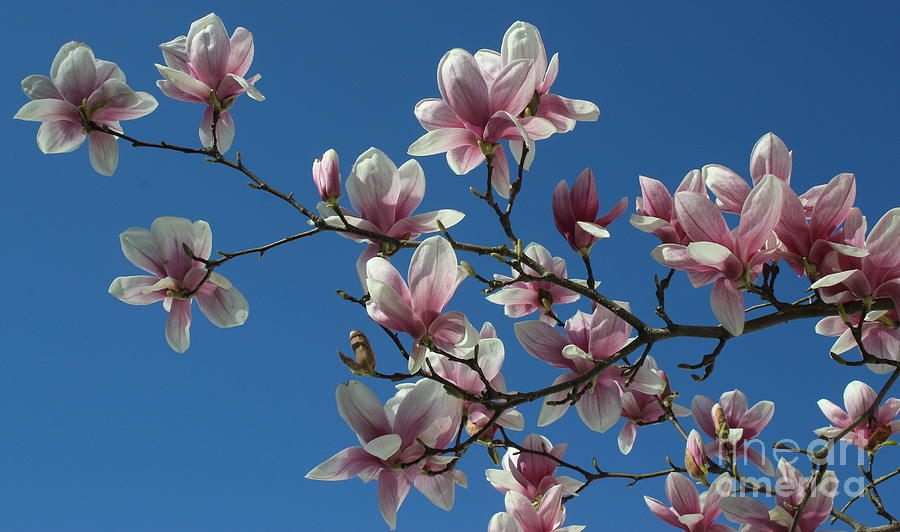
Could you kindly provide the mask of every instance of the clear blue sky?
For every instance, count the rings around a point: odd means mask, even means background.
[[[129,307],[105,293],[113,277],[140,274],[120,253],[117,234],[166,214],[209,221],[215,248],[233,252],[303,230],[306,222],[271,196],[248,189],[240,175],[194,157],[121,147],[119,170],[112,178],[93,173],[84,147],[72,154],[45,156],[35,146],[36,124],[7,120],[1,131],[6,173],[0,208],[6,300],[0,322],[0,531],[210,530],[349,531],[383,530],[373,482],[321,483],[302,478],[308,469],[357,440],[336,413],[334,388],[350,377],[335,355],[352,328],[362,328],[375,341],[381,369],[395,371],[402,365],[362,310],[334,296],[334,288],[359,291],[352,264],[361,246],[333,235],[274,250],[263,259],[235,260],[222,271],[250,300],[250,318],[245,326],[221,331],[195,313],[190,351],[180,356],[166,346],[161,306]],[[410,111],[420,98],[438,96],[434,72],[441,55],[452,47],[498,49],[505,29],[518,18],[540,26],[548,52],[560,51],[560,73],[554,93],[596,101],[602,118],[542,143],[514,219],[518,231],[570,260],[572,275],[584,275],[550,219],[550,191],[561,178],[571,182],[586,165],[598,176],[602,209],[638,193],[637,174],[659,178],[672,189],[689,169],[720,162],[746,176],[750,148],[761,134],[774,130],[794,152],[795,187],[803,190],[848,170],[858,175],[858,204],[873,222],[898,201],[899,124],[897,2],[648,2],[577,8],[561,3],[452,4],[314,3],[295,8],[281,2],[223,2],[215,9],[230,30],[240,25],[254,32],[263,104],[242,96],[235,109],[236,147],[253,170],[313,206],[310,162],[331,146],[339,152],[345,176],[357,154],[374,145],[402,164],[407,146],[423,132]],[[161,106],[146,118],[124,123],[126,132],[141,139],[195,145],[201,106],[168,100],[155,87],[158,44],[183,33],[210,9],[179,1],[112,7],[18,2],[5,8],[8,72],[1,88],[8,118],[26,101],[18,82],[30,73],[46,74],[59,45],[74,39],[86,41],[100,58],[118,62],[133,88],[154,93]],[[696,361],[713,347],[709,342],[672,341],[653,352],[687,399],[697,392],[714,397],[737,386],[755,401],[775,400],[777,414],[763,436],[809,441],[812,429],[828,424],[814,403],[823,396],[839,402],[845,383],[858,378],[878,387],[883,379],[863,369],[840,368],[826,357],[832,340],[815,336],[813,320],[730,342],[713,377],[698,386],[675,364]],[[586,465],[594,455],[602,468],[623,473],[665,469],[664,455],[680,460],[684,444],[668,425],[642,429],[631,456],[618,454],[615,428],[605,435],[593,434],[572,413],[541,432],[555,442],[570,442],[570,458]],[[610,226],[614,238],[595,246],[595,270],[607,296],[631,301],[636,313],[652,319],[652,274],[663,271],[648,255],[656,239],[632,229],[623,219]],[[492,513],[503,510],[503,497],[482,480],[489,460],[478,448],[460,466],[469,475],[470,489],[457,491],[457,508],[448,515],[414,492],[400,510],[398,530],[484,530]],[[607,479],[570,504],[568,524],[589,524],[589,530],[662,530],[664,526],[646,510],[641,495],[665,497],[661,479],[626,488],[622,482]],[[456,207],[469,215],[453,232],[460,241],[500,242],[483,207],[466,189],[483,181],[483,168],[461,178],[450,173],[442,156],[421,159],[429,186],[422,210]],[[500,306],[484,302],[473,281],[465,281],[450,306],[497,325],[508,349],[505,371],[510,389],[525,390],[547,384],[557,375],[519,348]],[[672,314],[682,321],[712,323],[707,289],[692,290],[681,275],[672,289]],[[900,448],[881,452],[881,472],[897,468]],[[526,433],[536,430],[537,407],[526,409]],[[785,287],[799,294],[803,287],[785,272]],[[369,382],[382,399],[391,395],[387,384]],[[836,470],[840,479],[855,472],[853,465]],[[882,494],[898,504],[897,487]],[[880,523],[869,511],[861,514],[868,524]],[[561,309],[569,315],[586,304]]]

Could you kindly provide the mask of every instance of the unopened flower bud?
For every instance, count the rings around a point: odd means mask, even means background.
[[[886,441],[892,434],[891,425],[881,425],[870,436],[866,445],[866,450],[874,450]]]
[[[697,430],[692,430],[688,438],[685,451],[685,468],[692,477],[702,482],[706,481],[708,470],[706,462],[706,457],[703,446],[702,438]]]
[[[349,337],[351,346],[353,351],[356,363],[361,369],[368,370],[374,369],[376,362],[374,352],[368,339],[363,333],[357,330],[352,330]]]
[[[729,426],[724,411],[718,403],[713,406],[712,413],[717,438],[721,441],[727,441],[729,436]]]
[[[673,394],[670,385],[669,380],[667,376],[663,370],[657,370],[657,375],[663,380],[664,384],[664,388],[662,392],[656,396],[659,400],[667,401]]]
[[[312,171],[312,177],[321,198],[326,202],[333,203],[341,196],[338,153],[334,150],[330,149],[323,154],[322,159],[316,159],[313,164]]]

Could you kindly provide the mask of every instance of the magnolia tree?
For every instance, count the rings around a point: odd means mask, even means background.
[[[237,130],[230,111],[243,94],[262,102],[258,74],[248,77],[254,55],[253,34],[239,26],[230,36],[220,18],[211,13],[191,24],[186,34],[161,44],[158,88],[166,97],[199,104],[199,147],[142,141],[125,133],[121,123],[153,112],[159,103],[150,93],[132,90],[116,63],[96,58],[88,44],[72,41],[60,47],[48,75],[30,75],[21,84],[28,99],[14,118],[39,122],[37,145],[45,153],[73,152],[87,139],[91,166],[103,176],[116,172],[119,144],[194,154],[244,175],[255,189],[279,198],[309,223],[307,230],[251,249],[213,254],[210,225],[172,216],[140,221],[119,235],[124,256],[145,274],[114,278],[108,292],[128,305],[163,304],[168,345],[179,354],[189,348],[193,301],[216,327],[242,326],[249,314],[248,300],[221,272],[231,260],[333,233],[359,244],[357,292],[337,292],[350,303],[362,306],[394,348],[378,358],[403,360],[401,372],[381,373],[370,340],[359,330],[350,331],[350,350],[339,358],[359,379],[336,385],[337,411],[359,438],[312,467],[305,477],[316,481],[375,480],[379,509],[387,527],[394,530],[401,505],[413,486],[440,508],[452,509],[456,485],[467,486],[462,466],[469,451],[483,446],[497,465],[484,473],[497,492],[498,513],[483,518],[489,532],[579,531],[586,527],[566,502],[591,496],[591,487],[608,477],[642,482],[647,508],[667,526],[692,532],[757,531],[811,532],[839,521],[857,531],[898,531],[900,523],[878,494],[898,471],[875,462],[899,428],[900,401],[889,394],[900,373],[900,245],[900,207],[867,218],[855,204],[856,178],[847,172],[802,192],[791,187],[792,152],[777,135],[765,133],[750,150],[749,179],[717,163],[689,172],[675,189],[655,179],[640,176],[630,225],[660,239],[648,252],[668,272],[656,278],[657,307],[649,312],[605,296],[591,266],[594,245],[612,236],[607,228],[630,208],[626,197],[601,214],[595,178],[588,168],[571,184],[560,180],[550,199],[555,227],[571,248],[568,261],[516,231],[513,214],[538,145],[600,115],[596,104],[555,94],[553,85],[559,73],[558,54],[549,57],[537,27],[525,22],[512,23],[495,50],[449,50],[437,63],[437,91],[415,104],[414,114],[426,132],[408,146],[410,156],[445,154],[450,171],[471,177],[471,191],[496,220],[504,236],[501,242],[463,242],[451,230],[465,218],[460,210],[416,211],[425,193],[425,174],[415,158],[398,165],[376,147],[359,154],[342,184],[338,154],[330,149],[313,162],[309,189],[296,196],[274,186],[229,152]],[[766,444],[797,455],[774,463],[757,443],[775,411],[773,401],[750,402],[740,390],[683,398],[668,383],[672,370],[653,358],[656,345],[682,336],[709,340],[715,347],[696,364],[681,364],[704,381],[733,337],[764,332],[789,321],[816,318],[815,334],[837,337],[829,356],[838,364],[869,367],[872,385],[854,380],[845,386],[842,408],[824,398],[817,403],[828,424],[809,447],[788,446],[770,434]],[[567,446],[537,433],[520,435],[527,423],[543,427],[565,416],[571,406],[589,429],[605,434],[619,424],[618,449],[627,456],[645,425],[672,425],[671,460],[661,457],[654,470],[635,463],[636,472],[616,473],[565,458]],[[675,275],[685,275],[708,303],[719,324],[680,323],[667,314],[666,290]],[[501,338],[492,323],[473,323],[452,301],[457,290],[480,290],[514,322],[515,337]],[[512,392],[501,371],[506,357],[524,352],[548,364],[543,387]],[[864,452],[861,491],[845,493],[828,457],[842,439]],[[778,283],[786,274],[805,278],[806,292],[786,294]],[[853,512],[867,503],[884,522],[862,522]],[[527,422],[519,406],[540,403],[539,418]],[[466,257],[487,256],[495,268],[475,268]],[[369,387],[397,389],[384,404]],[[408,254],[408,270],[401,273],[394,260]]]

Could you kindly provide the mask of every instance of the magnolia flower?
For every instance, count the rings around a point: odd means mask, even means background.
[[[842,409],[827,399],[820,399],[817,403],[820,409],[833,425],[819,429],[815,432],[824,437],[833,437],[864,415],[878,397],[875,391],[868,385],[860,381],[853,381],[846,386],[843,396],[846,412]],[[840,439],[850,443],[864,450],[873,450],[900,430],[900,420],[895,420],[900,412],[900,399],[890,398],[878,407],[870,418],[865,419]]]
[[[576,301],[579,297],[577,293],[548,281],[519,281],[504,287],[499,291],[487,296],[487,300],[504,306],[504,314],[511,318],[519,318],[530,314],[536,311],[540,311],[540,319],[553,325],[557,322],[551,315],[553,304],[563,304]],[[535,261],[548,271],[561,277],[567,277],[567,270],[566,261],[559,257],[552,257],[549,251],[538,243],[531,243],[524,249],[524,254]],[[539,273],[526,265],[522,265],[523,271],[530,276],[541,277]],[[494,274],[495,280],[506,282],[512,281],[512,277]],[[517,277],[518,273],[513,267],[512,275]]]
[[[156,98],[145,92],[135,92],[125,84],[125,75],[115,63],[96,59],[90,47],[79,41],[70,41],[61,47],[51,65],[50,78],[40,75],[27,76],[22,82],[22,90],[32,100],[21,107],[14,117],[16,119],[42,122],[36,138],[39,149],[46,154],[72,152],[88,137],[90,161],[94,170],[103,175],[113,175],[118,163],[118,144],[115,136],[88,127],[89,122],[122,133],[119,121],[138,118],[152,112],[157,106]]]
[[[561,485],[565,494],[574,494],[584,483],[567,476],[554,476],[558,465],[556,461],[546,456],[509,447],[501,460],[502,469],[486,469],[487,480],[502,493],[513,491],[520,493],[530,500],[537,500],[553,486]],[[554,446],[548,439],[538,434],[530,434],[521,445],[524,449],[546,453],[561,460],[567,448],[567,444],[558,444]]]
[[[900,239],[900,208],[894,208],[887,212],[872,229],[865,241],[864,247],[867,252],[866,256],[854,256],[834,251],[823,261],[822,272],[827,274],[811,285],[811,289],[818,289],[823,300],[829,303],[844,303],[857,300],[870,300],[876,298],[892,298],[895,308],[900,308],[900,248],[897,244]],[[852,228],[845,227],[844,234],[856,235],[846,240],[852,245],[862,248],[861,235],[865,233],[865,219],[854,213],[852,220],[847,222]]]
[[[586,256],[596,240],[610,237],[606,227],[622,213],[627,206],[628,198],[624,198],[606,214],[598,218],[599,200],[593,175],[591,168],[586,168],[581,173],[570,191],[565,179],[559,182],[553,193],[552,206],[554,222],[558,231],[568,242],[572,249]]]
[[[896,310],[874,311],[867,313],[861,327],[861,338],[863,346],[868,353],[879,358],[900,362],[900,319]],[[841,316],[830,316],[819,321],[814,329],[818,334],[826,336],[839,336],[829,351],[835,354],[840,354],[858,346],[852,331]],[[888,364],[867,364],[868,368],[877,373],[886,373],[893,371],[894,367]],[[851,323],[859,324],[861,314],[847,316]]]
[[[453,508],[455,484],[466,485],[466,476],[460,471],[454,470],[438,475],[427,475],[422,472],[442,469],[453,457],[433,456],[418,461],[415,466],[403,468],[399,465],[415,461],[424,455],[426,445],[433,448],[443,448],[454,439],[459,422],[459,402],[444,393],[441,385],[433,380],[423,379],[414,384],[399,385],[400,391],[382,407],[380,401],[368,387],[357,381],[339,385],[335,394],[340,415],[357,435],[362,446],[348,447],[319,465],[305,475],[308,479],[331,481],[345,480],[357,476],[365,482],[378,478],[378,496],[381,513],[392,531],[396,525],[396,513],[413,485],[436,505],[446,510]]]
[[[658,423],[666,414],[659,402],[667,399],[671,392],[667,391],[668,385],[664,383],[665,389],[659,394],[647,394],[634,390],[624,391],[621,396],[622,406],[621,417],[626,420],[622,427],[618,436],[618,445],[621,453],[626,455],[630,453],[635,442],[639,425],[644,424]],[[644,363],[644,367],[655,373],[666,383],[668,382],[664,372],[658,369],[655,360],[652,356],[648,356]],[[692,415],[690,410],[673,402],[670,407],[675,417],[684,417]]]
[[[388,156],[375,147],[368,149],[357,158],[346,181],[347,195],[353,210],[342,209],[343,218],[352,226],[376,233],[403,239],[414,239],[423,234],[440,231],[439,221],[446,228],[453,226],[464,218],[464,213],[451,209],[443,209],[416,215],[412,214],[424,197],[426,187],[424,172],[418,162],[411,159],[398,168]],[[369,244],[361,254],[357,262],[357,269],[364,286],[366,262],[381,251],[390,255],[394,250],[389,244],[352,233],[340,232],[346,238]],[[320,213],[330,225],[342,226],[343,222],[334,209],[323,202],[318,205]],[[335,153],[333,167],[326,152],[319,170],[337,173],[337,156]]]
[[[409,361],[409,371],[414,372],[419,369],[426,354],[426,348],[422,343],[429,343],[456,356],[472,357],[471,349],[478,341],[477,333],[462,312],[441,312],[466,274],[458,266],[455,252],[449,243],[438,235],[425,240],[416,249],[410,261],[408,275],[408,285],[391,263],[380,257],[371,258],[366,265],[367,278],[366,283],[370,299],[366,306],[369,315],[374,321],[387,328],[409,334],[416,343]]]
[[[667,507],[664,503],[645,495],[644,500],[651,512],[661,520],[670,525],[688,532],[736,532],[733,528],[720,524],[713,524],[720,514],[720,501],[731,492],[733,481],[727,473],[720,475],[710,486],[709,490],[700,496],[695,483],[683,474],[673,472],[667,476],[665,486],[667,497],[673,506]]]
[[[776,476],[776,506],[771,510],[759,500],[748,497],[725,497],[719,503],[720,508],[729,520],[744,524],[741,531],[766,532],[789,532],[792,526],[796,509],[804,499],[808,483],[799,471],[782,458],[778,465]],[[827,519],[831,511],[834,497],[838,489],[838,481],[833,471],[826,471],[810,495],[797,522],[797,532],[812,532]]]
[[[792,155],[782,140],[776,135],[772,133],[767,133],[757,140],[751,152],[750,163],[750,173],[753,186],[757,186],[766,175],[773,175],[787,185],[790,185],[792,161]],[[736,214],[740,214],[746,199],[751,191],[751,186],[741,177],[729,168],[715,164],[703,166],[702,175],[706,185],[716,196],[716,205],[725,212]]]
[[[486,388],[481,376],[488,381],[492,389],[499,392],[506,392],[504,377],[500,372],[505,356],[505,350],[502,341],[496,337],[495,331],[491,322],[486,322],[481,329],[476,349],[477,361],[481,374],[460,362],[453,361],[442,355],[435,353],[428,353],[429,367],[434,369],[435,373],[465,391],[476,395],[481,394]],[[463,407],[467,423],[466,430],[470,435],[474,435],[487,425],[493,415],[493,411],[479,403],[464,402]],[[498,418],[495,424],[479,437],[483,440],[491,439],[496,432],[498,425],[513,430],[522,430],[524,426],[524,419],[521,413],[514,409],[504,411]]]
[[[860,257],[867,255],[865,250],[842,242],[844,232],[836,232],[837,228],[845,222],[852,209],[856,191],[854,174],[843,173],[836,176],[818,192],[816,201],[810,209],[790,187],[784,187],[781,216],[775,230],[785,250],[783,256],[798,275],[808,274],[813,279],[818,272],[817,268],[822,264],[828,254],[834,251],[851,256]]]
[[[231,146],[235,132],[235,126],[229,110],[234,104],[237,97],[244,93],[254,100],[261,101],[266,98],[253,86],[262,76],[258,74],[248,79],[244,78],[251,65],[254,53],[253,35],[243,27],[236,28],[230,39],[222,21],[217,15],[211,13],[192,23],[187,36],[181,36],[160,45],[167,66],[155,65],[164,79],[156,82],[165,95],[181,101],[207,104],[206,109],[200,123],[199,135],[204,147],[211,148],[215,144],[219,152],[226,152]],[[213,119],[218,114],[215,139],[212,133]]]
[[[760,275],[764,263],[774,258],[775,250],[760,250],[770,237],[779,219],[783,185],[776,177],[770,174],[762,178],[743,204],[739,225],[734,234],[730,231],[720,211],[702,194],[684,191],[676,193],[674,204],[677,218],[691,242],[685,246],[680,244],[663,244],[654,249],[651,256],[663,265],[688,272],[692,283],[696,287],[715,282],[711,295],[711,306],[714,314],[726,330],[734,336],[742,334],[744,326],[744,300],[742,290]]]
[[[661,182],[655,179],[639,175],[642,197],[636,199],[636,214],[631,216],[630,223],[636,228],[642,231],[655,234],[664,243],[688,245],[690,241],[677,219],[672,196]],[[701,173],[697,170],[692,170],[683,179],[675,193],[688,191],[706,195],[706,187]]]
[[[734,458],[746,457],[767,474],[773,474],[773,467],[763,454],[746,445],[759,434],[771,420],[774,413],[774,404],[770,401],[762,401],[749,408],[746,395],[737,389],[721,394],[719,402],[714,404],[710,399],[702,395],[695,396],[691,405],[694,420],[703,432],[717,441],[706,446],[706,455],[727,458],[733,453]]]
[[[166,338],[171,348],[180,353],[186,350],[190,345],[191,302],[196,300],[201,311],[216,326],[226,328],[242,325],[248,317],[249,307],[245,297],[223,276],[214,271],[209,272],[203,263],[187,255],[185,245],[197,259],[208,259],[212,249],[211,230],[207,222],[200,220],[194,222],[178,217],[160,217],[153,222],[150,230],[134,227],[120,234],[121,247],[127,259],[137,266],[153,275],[118,277],[110,285],[108,292],[127,304],[145,305],[160,301],[169,315],[166,327]]]
[[[563,490],[562,486],[553,486],[546,493],[535,509],[530,499],[516,491],[508,491],[505,496],[506,512],[500,512],[491,517],[488,527],[488,532],[581,532],[586,526],[578,525],[562,526],[565,520],[565,509],[562,503]]]
[[[539,31],[535,26],[526,22],[518,21],[513,23],[504,35],[499,57],[495,56],[494,61],[499,60],[499,68],[519,59],[528,59],[532,61],[531,66],[534,91],[531,101],[523,112],[524,116],[536,116],[550,120],[560,133],[571,131],[575,126],[577,121],[596,121],[599,116],[599,110],[596,104],[583,100],[569,99],[549,92],[557,77],[559,65],[558,53],[554,53],[548,64],[545,48]]]
[[[322,159],[315,159],[312,168],[312,178],[322,200],[328,202],[335,202],[341,195],[339,166],[338,153],[333,149],[329,149],[323,154]]]
[[[570,381],[586,373],[621,350],[628,343],[631,326],[603,307],[598,306],[592,315],[579,311],[565,323],[565,336],[543,321],[530,321],[515,323],[515,331],[518,339],[527,352],[553,366],[569,370],[555,379],[554,385]],[[620,368],[611,366],[600,371],[586,387],[582,384],[583,393],[575,405],[581,419],[592,430],[604,432],[613,426],[619,418],[622,408],[621,390],[626,380]],[[570,403],[566,400],[570,390],[565,390],[546,397],[539,416],[538,425],[545,426],[559,419],[567,410]],[[642,366],[632,378],[630,389],[650,394],[660,393],[664,387],[664,382],[655,371]],[[621,302],[623,306],[627,309],[629,304]]]
[[[414,112],[420,124],[428,131],[408,148],[408,153],[414,157],[447,152],[448,165],[458,175],[467,174],[488,157],[492,165],[492,184],[500,195],[507,197],[509,192],[509,170],[507,157],[500,140],[523,141],[533,155],[534,140],[544,139],[556,132],[556,127],[548,119],[532,116],[520,116],[533,97],[535,84],[532,59],[514,59],[501,66],[497,52],[483,50],[474,55],[465,50],[457,48],[449,51],[442,58],[437,68],[438,88],[442,97],[424,99],[416,104]]]

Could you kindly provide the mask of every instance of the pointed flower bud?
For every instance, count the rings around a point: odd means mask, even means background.
[[[338,153],[333,149],[329,149],[323,155],[321,159],[316,159],[313,164],[312,169],[312,177],[321,198],[326,202],[333,203],[341,194]]]
[[[724,441],[728,441],[729,431],[729,427],[723,408],[718,403],[714,405],[712,412],[716,435],[719,440]]]
[[[374,368],[376,364],[376,359],[370,343],[366,336],[361,331],[355,330],[351,330],[349,337],[351,347],[353,351],[356,363],[359,367],[366,370],[370,370]]]
[[[696,430],[692,430],[688,438],[685,451],[685,468],[692,477],[702,482],[706,482],[708,470],[702,439],[700,433]]]

